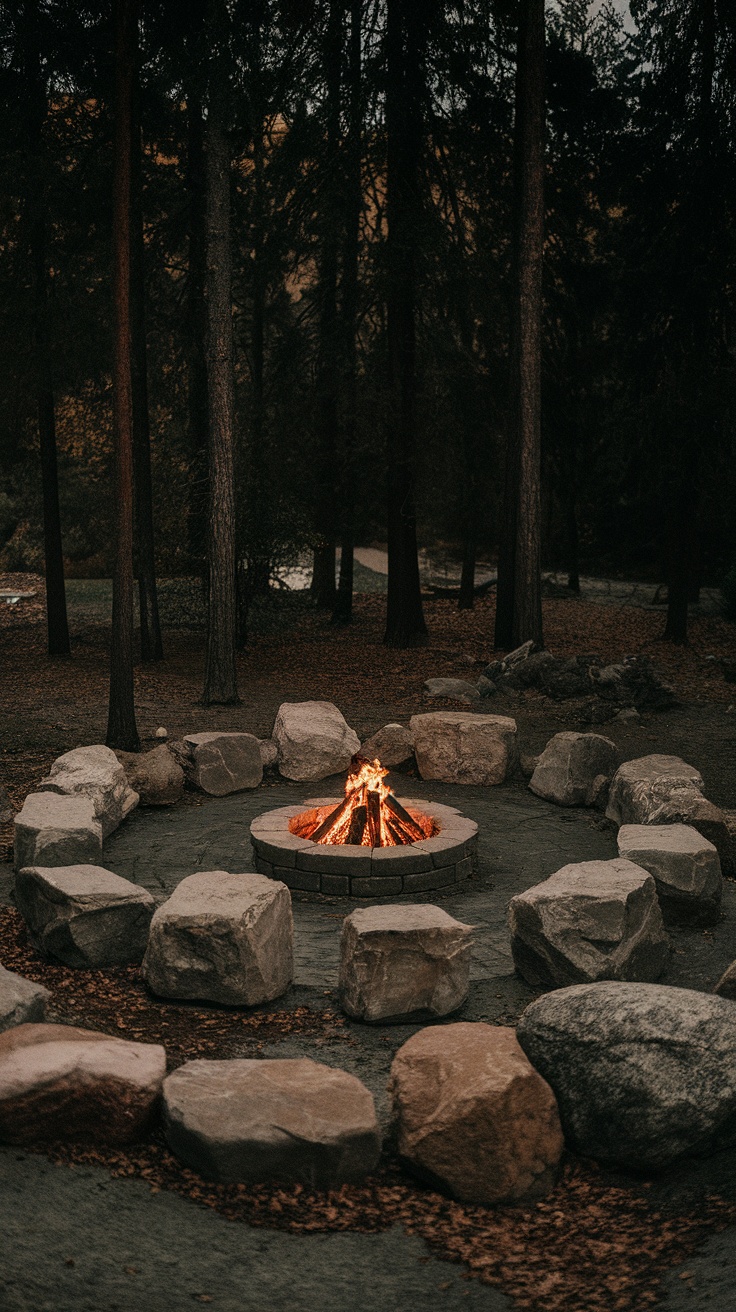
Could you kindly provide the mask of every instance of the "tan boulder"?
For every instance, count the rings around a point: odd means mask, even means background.
[[[162,744],[150,751],[142,753],[115,752],[124,768],[129,785],[138,793],[141,806],[157,806],[172,805],[179,800],[183,793],[185,777],[183,769],[167,746]]]
[[[468,997],[472,928],[457,921],[441,908],[430,905],[402,905],[376,906],[354,910],[344,921],[341,938],[339,983],[342,1008],[351,1016],[368,1022],[379,1023],[438,1019],[457,1010]]]
[[[474,785],[494,785],[502,783],[518,763],[517,732],[516,722],[510,717],[455,711],[439,711],[413,716],[410,721],[410,731],[414,741],[416,760],[422,779]]]
[[[476,1203],[529,1202],[543,1196],[553,1184],[564,1143],[556,1101],[551,1088],[527,1060],[512,1029],[484,1024],[461,1022],[422,1029],[400,1048],[392,1065],[389,1085],[400,1155],[417,1174],[443,1187],[461,1201]]]
[[[148,1124],[160,1095],[166,1069],[166,1055],[163,1046],[133,1042],[87,1030],[56,1024],[23,1024],[0,1034],[0,1141],[17,1144],[62,1140],[125,1143],[135,1140]]]

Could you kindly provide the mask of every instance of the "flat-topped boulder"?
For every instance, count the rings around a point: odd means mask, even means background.
[[[512,952],[516,969],[532,986],[547,989],[593,980],[657,980],[667,962],[670,949],[652,876],[630,861],[619,858],[607,861],[587,861],[565,866],[545,881],[513,897],[508,907]]]
[[[377,1166],[381,1142],[372,1095],[357,1077],[306,1058],[292,1059],[195,1060],[182,1065],[164,1083],[164,1116],[167,1141],[175,1155],[205,1178],[223,1183],[271,1182],[300,1183],[309,1188],[332,1189],[358,1181]]]
[[[47,1024],[23,1024],[0,1035],[0,1142],[28,1145],[58,1140],[124,1144],[135,1140],[148,1126],[159,1100],[166,1069],[166,1050],[160,1045],[138,1043],[70,1026]]]
[[[0,966],[0,1033],[25,1023],[42,1022],[45,1018],[47,1005],[51,995],[48,989]]]
[[[399,1154],[414,1172],[434,1185],[438,1184],[462,1201],[473,1203],[530,1202],[543,1196],[552,1187],[564,1144],[555,1097],[550,1087],[531,1065],[510,1029],[476,1022],[427,1027],[414,1035],[400,1048],[393,1061],[389,1085]]]
[[[462,784],[491,785],[500,784],[515,767],[518,759],[516,722],[510,717],[455,711],[438,711],[414,715],[410,721],[410,731],[413,739],[418,768],[422,778]]]
[[[154,912],[143,964],[144,980],[156,995],[185,1000],[204,1000],[235,1006],[253,1006],[284,994],[293,978],[293,929],[290,894],[285,884],[259,874],[212,871],[194,874],[182,880],[169,899]]]
[[[618,849],[620,855],[648,871],[654,878],[665,922],[698,925],[714,923],[718,919],[722,896],[723,881],[717,849],[692,826],[673,823],[665,825],[625,824],[618,831]]]
[[[309,701],[297,703],[282,703],[277,713],[272,736],[277,745],[279,771],[284,777],[298,781],[318,780],[334,774],[347,772],[352,758],[360,750],[360,741],[357,734],[347,723],[338,708],[330,702]]]
[[[625,762],[618,769],[611,784],[606,816],[617,824],[664,824],[679,823],[691,825],[717,848],[721,862],[722,873],[726,875],[736,874],[736,849],[726,815],[703,795],[703,778],[697,770],[675,756],[654,754]]]
[[[15,891],[17,906],[26,923],[32,943],[45,956],[71,967],[104,967],[141,962],[156,902],[147,890],[97,865],[76,864],[62,867],[25,867],[16,874]]]
[[[618,749],[610,739],[594,733],[560,732],[553,736],[538,759],[528,786],[536,795],[560,805],[571,806],[594,806],[613,777],[619,763]]]
[[[70,796],[47,792],[40,792],[27,795],[20,813],[16,814],[14,824],[14,861],[16,870],[32,865],[55,866],[94,862],[101,856],[103,833],[102,824],[96,815],[93,801],[83,796]]]
[[[139,794],[139,804],[144,807],[174,805],[183,794],[185,778],[183,769],[167,746],[162,744],[150,751],[143,753],[116,752],[117,757],[125,770],[130,787]]]
[[[634,1169],[661,1169],[685,1154],[702,1154],[736,1144],[736,1004],[726,999],[686,989],[643,983],[606,982],[567,988],[540,997],[526,1008],[518,1024],[518,1039],[528,1058],[556,1093],[567,1144],[575,1151],[612,1165]]]
[[[236,732],[202,732],[185,736],[184,742],[192,757],[192,779],[195,785],[210,795],[219,796],[258,787],[263,777],[260,740],[252,734]]]
[[[403,764],[412,758],[414,751],[413,738],[409,730],[399,723],[389,723],[378,730],[360,746],[360,755],[369,760],[379,759],[384,767],[390,768]]]
[[[72,749],[54,761],[47,776],[39,785],[39,791],[87,798],[93,803],[96,817],[101,822],[103,839],[112,832],[138,803],[138,795],[129,785],[125,771],[113,750],[101,744]]]
[[[459,922],[435,905],[386,905],[357,909],[344,919],[341,938],[339,981],[341,1004],[346,1013],[358,1019],[373,1023],[430,1020],[449,1015],[462,1006],[468,996],[472,928]]]

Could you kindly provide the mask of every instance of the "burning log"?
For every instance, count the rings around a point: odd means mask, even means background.
[[[379,791],[366,788],[368,834],[370,847],[378,847],[382,845],[381,824],[381,796]]]
[[[353,760],[353,771],[346,781],[346,797],[310,832],[301,830],[302,835],[317,843],[335,845],[342,844],[376,847],[410,844],[432,835],[431,822],[425,830],[390,792],[383,780],[388,771],[381,766],[378,760],[370,762],[356,756]]]
[[[389,791],[384,800],[385,804],[402,833],[406,832],[410,837],[399,840],[404,843],[408,841],[418,841],[424,839],[426,835],[420,826],[398,800]]]
[[[314,842],[328,842],[330,833],[338,826],[340,822],[350,811],[357,797],[363,790],[359,787],[350,791],[336,809],[325,818],[310,836]]]

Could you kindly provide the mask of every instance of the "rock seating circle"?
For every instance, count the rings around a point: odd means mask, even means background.
[[[703,795],[700,774],[678,758],[650,756],[619,765],[611,741],[594,734],[557,734],[530,769],[530,789],[558,805],[597,805],[618,825],[618,859],[570,865],[511,900],[509,912],[514,964],[533,986],[551,989],[527,1008],[514,1031],[463,1020],[419,1029],[396,1053],[389,1085],[398,1152],[410,1170],[461,1199],[488,1203],[534,1201],[553,1184],[563,1144],[615,1166],[658,1169],[684,1155],[736,1142],[735,962],[710,996],[655,984],[670,951],[664,923],[708,924],[718,917],[723,872],[736,870],[733,826]],[[202,872],[184,879],[158,911],[148,893],[99,866],[103,841],[137,804],[171,805],[186,782],[216,796],[258,786],[265,765],[291,778],[316,779],[346,768],[358,738],[329,702],[283,705],[271,741],[234,733],[198,733],[131,759],[99,745],[64,754],[15,818],[17,897],[33,943],[44,955],[78,968],[141,960],[148,987],[161,996],[249,1007],[282,995],[294,975],[290,888],[370,898],[452,887],[472,873],[478,828],[454,808],[410,800],[434,815],[440,834],[406,849],[358,850],[359,869],[342,865],[354,855],[293,837],[287,823],[304,808],[336,800],[322,799],[259,816],[251,833],[258,873]],[[285,1180],[331,1189],[360,1178],[379,1161],[380,1136],[371,1094],[355,1077],[307,1059],[191,1061],[165,1079],[165,1049],[45,1021],[49,991],[0,967],[0,1140],[21,1144],[64,1138],[126,1144],[140,1135],[161,1107],[171,1149],[190,1167],[215,1180]],[[452,1016],[467,998],[472,931],[437,907],[413,904],[360,907],[343,921],[339,986],[344,1011],[365,1023],[418,1023]],[[436,711],[377,732],[398,763],[414,752],[423,777],[459,783],[499,784],[518,763],[516,725],[506,717]]]

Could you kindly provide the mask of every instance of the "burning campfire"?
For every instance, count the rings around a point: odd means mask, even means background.
[[[420,811],[405,808],[393,795],[383,780],[388,773],[377,758],[372,762],[355,755],[345,786],[345,798],[336,807],[324,806],[298,816],[290,825],[291,833],[324,845],[352,845],[368,847],[383,847],[404,845],[432,837],[437,831],[434,820]]]

